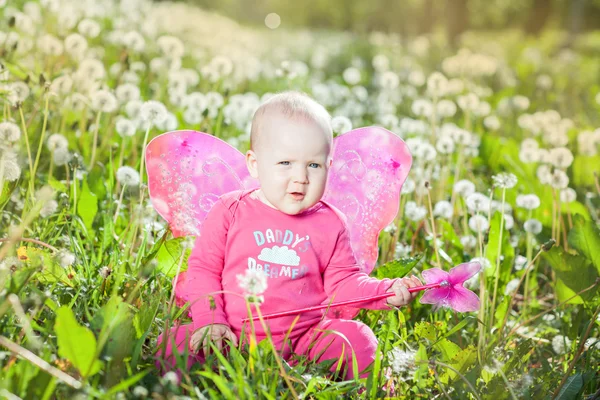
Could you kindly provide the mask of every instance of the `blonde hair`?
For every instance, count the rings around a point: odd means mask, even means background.
[[[260,141],[262,120],[267,117],[272,112],[278,112],[282,115],[291,119],[298,118],[303,118],[317,124],[324,132],[331,147],[333,140],[333,133],[331,125],[331,117],[325,107],[318,103],[305,93],[297,91],[285,91],[274,95],[258,107],[253,117],[250,138],[250,149],[254,151],[258,146]]]

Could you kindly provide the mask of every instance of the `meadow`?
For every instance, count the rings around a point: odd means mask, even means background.
[[[0,399],[45,399],[334,398],[563,399],[600,398],[600,227],[600,83],[600,33],[583,33],[566,47],[566,33],[549,30],[537,39],[517,31],[463,33],[458,49],[449,45],[442,33],[409,38],[378,32],[360,36],[345,32],[286,30],[281,27],[246,27],[224,17],[180,3],[144,1],[0,0],[0,343]],[[449,268],[464,262],[479,261],[485,268],[466,284],[482,299],[479,312],[459,313],[418,303],[393,311],[362,310],[357,318],[371,327],[379,339],[379,352],[368,379],[344,381],[326,373],[330,364],[315,364],[301,358],[293,367],[280,358],[267,341],[210,356],[206,364],[187,368],[182,358],[178,371],[159,373],[157,336],[176,321],[187,321],[187,310],[174,303],[171,282],[177,270],[186,270],[190,238],[175,238],[149,201],[143,154],[147,142],[161,133],[182,128],[210,133],[244,152],[249,148],[250,121],[256,108],[273,93],[288,89],[303,90],[329,109],[335,136],[369,124],[381,126],[401,137],[410,148],[414,163],[403,188],[397,218],[380,233],[377,277],[397,277],[434,267]]]

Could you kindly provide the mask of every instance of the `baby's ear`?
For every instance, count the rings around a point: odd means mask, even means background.
[[[247,168],[250,174],[253,178],[258,179],[258,172],[256,155],[252,150],[248,150],[245,156]]]

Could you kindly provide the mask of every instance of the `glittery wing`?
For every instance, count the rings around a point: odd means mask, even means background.
[[[350,131],[334,139],[333,163],[329,175],[323,199],[338,208],[346,217],[353,251],[362,271],[369,273],[374,269],[378,256],[378,234],[397,216],[401,188],[409,172],[412,162],[412,157],[406,143],[392,132],[380,127],[365,127]],[[356,313],[356,309],[348,309],[342,314],[348,316]]]
[[[150,198],[154,208],[168,222],[175,237],[196,234],[210,209],[220,196],[231,191],[258,187],[258,181],[251,177],[247,169],[244,156],[241,152],[222,140],[206,133],[188,130],[183,130],[165,133],[153,139],[148,145],[146,151],[146,160]]]
[[[221,195],[236,190],[258,187],[258,181],[251,177],[247,169],[244,156],[241,152],[222,140],[206,133],[186,130],[165,133],[155,138],[148,144],[145,155],[147,169],[149,193],[152,204],[158,213],[168,222],[175,237],[197,234],[208,212]],[[180,307],[188,301],[185,291],[186,274],[182,271],[173,281],[176,302]]]

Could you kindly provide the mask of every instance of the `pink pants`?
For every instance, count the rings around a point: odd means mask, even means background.
[[[346,371],[345,378],[351,380],[354,376],[352,368],[352,353],[354,352],[357,361],[360,378],[368,377],[368,373],[363,372],[374,360],[378,342],[374,334],[369,327],[359,321],[336,319],[325,319],[301,335],[291,342],[294,349],[290,349],[289,344],[284,347],[284,337],[273,336],[273,340],[276,349],[281,350],[283,357],[287,360],[294,353],[308,356],[308,358],[317,362],[333,359],[339,360],[333,365],[331,370],[335,371],[341,358],[341,371]],[[182,353],[189,348],[189,340],[193,331],[192,324],[175,326],[169,330],[170,339],[167,343],[165,355],[165,365],[170,366],[175,366],[175,358],[173,354],[173,344],[177,348],[178,352]],[[204,362],[204,356],[197,354],[191,354],[188,360],[188,368],[196,362]],[[158,357],[162,356],[162,348],[161,344],[164,339],[164,333],[158,337]],[[257,337],[257,341],[262,341],[265,337]],[[235,332],[239,337],[240,332]]]

